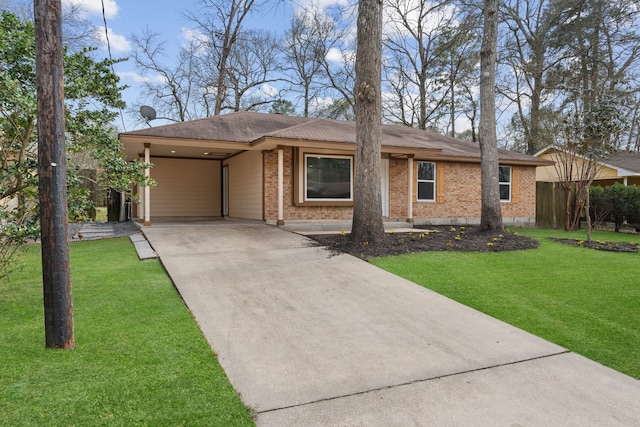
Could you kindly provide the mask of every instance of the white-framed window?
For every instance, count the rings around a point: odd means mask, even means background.
[[[432,162],[418,161],[417,166],[417,201],[435,201],[436,197],[436,164]]]
[[[512,168],[509,166],[499,166],[499,186],[500,200],[504,202],[510,202],[512,193],[511,189],[512,185]]]
[[[353,201],[353,158],[349,156],[311,154],[305,154],[304,159],[305,164],[304,179],[304,197],[305,201]]]

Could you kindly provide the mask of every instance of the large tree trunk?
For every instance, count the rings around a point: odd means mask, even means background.
[[[382,0],[360,0],[358,9],[356,69],[356,145],[354,191],[354,208],[352,226],[352,238],[357,241],[373,243],[384,235],[382,214],[380,168],[381,146],[381,75],[382,27]]]
[[[499,169],[497,145],[495,106],[495,69],[498,19],[498,0],[484,0],[484,28],[481,52],[480,105],[480,121],[479,138],[481,153],[482,206],[481,211],[481,228],[485,230],[503,229],[503,225],[500,201],[499,186]]]

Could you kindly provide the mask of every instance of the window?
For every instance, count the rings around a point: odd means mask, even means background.
[[[435,201],[436,191],[435,181],[436,173],[436,167],[435,163],[430,162],[418,161],[417,180],[417,201]]]
[[[511,201],[512,172],[511,167],[507,166],[499,166],[499,184],[500,200],[508,202]]]
[[[305,200],[316,201],[352,201],[352,176],[353,174],[352,157],[345,156],[315,155],[305,155]]]

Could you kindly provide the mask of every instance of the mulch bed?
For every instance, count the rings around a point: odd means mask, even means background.
[[[432,227],[428,229],[417,229],[410,233],[387,233],[384,239],[375,243],[353,241],[349,234],[331,235],[314,235],[309,237],[337,252],[350,254],[365,260],[369,258],[429,251],[499,252],[537,248],[540,244],[536,240],[507,231],[482,231],[479,226],[448,227]]]
[[[597,240],[588,241],[584,240],[574,239],[549,238],[552,240],[560,243],[592,249],[616,252],[638,252],[638,243],[612,242]]]

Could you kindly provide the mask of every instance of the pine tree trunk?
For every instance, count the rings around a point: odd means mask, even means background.
[[[497,38],[498,14],[498,0],[484,0],[484,28],[481,52],[480,105],[480,119],[479,138],[481,153],[482,206],[481,211],[481,228],[485,230],[492,230],[503,229],[503,225],[500,201],[499,186],[499,169],[497,145],[495,106],[495,69]]]
[[[382,219],[381,184],[380,175],[381,141],[381,63],[382,41],[382,0],[360,0],[358,6],[356,72],[356,86],[355,90],[356,106],[356,144],[354,190],[354,206],[352,226],[352,238],[357,241],[373,243],[385,234]]]

